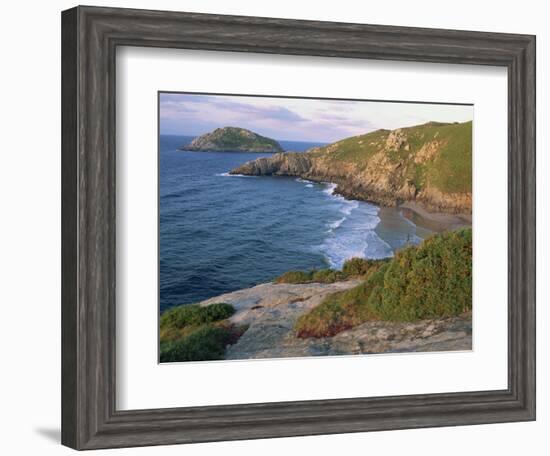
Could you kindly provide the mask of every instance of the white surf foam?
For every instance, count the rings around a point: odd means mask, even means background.
[[[340,269],[343,267],[345,261],[352,258],[362,258],[377,259],[391,257],[393,254],[391,247],[385,242],[372,230],[365,230],[362,232],[330,233],[319,249],[329,264],[331,268]]]
[[[389,257],[393,255],[390,245],[380,238],[374,230],[380,221],[378,214],[379,208],[372,204],[346,199],[339,195],[335,194],[336,184],[325,184],[328,186],[322,191],[329,196],[331,201],[339,205],[338,210],[345,216],[327,223],[327,236],[318,250],[324,255],[331,268],[341,269],[345,261],[354,257],[375,259]]]
[[[325,193],[330,196],[334,195],[334,192],[337,186],[337,184],[331,183],[326,183],[327,186],[328,187],[323,190],[323,193]]]
[[[330,232],[331,232],[339,227],[346,219],[346,217],[344,217],[340,219],[333,222],[328,223],[329,231]]]
[[[296,182],[304,183],[308,184],[312,184],[313,182],[309,180],[298,177],[298,178],[295,179]]]
[[[240,174],[231,174],[227,172],[223,173],[218,173],[214,174],[217,176],[224,177],[240,177],[251,178],[255,178],[259,176],[246,175]]]

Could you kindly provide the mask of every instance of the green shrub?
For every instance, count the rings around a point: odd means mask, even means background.
[[[342,271],[346,277],[354,277],[365,276],[373,272],[388,261],[388,259],[375,259],[352,258],[345,261]]]
[[[306,315],[300,317],[296,323],[294,328],[298,337],[304,338],[309,337],[330,337],[344,330],[354,326],[353,316],[349,314],[341,303],[340,295],[334,294],[330,300],[326,300],[323,304],[318,306]]]
[[[206,325],[218,322],[222,322],[233,314],[235,310],[231,305],[223,303],[217,303],[206,306],[192,305],[183,305],[175,307],[166,311],[161,315],[159,333],[161,343],[177,341],[185,337],[200,327]]]
[[[226,319],[230,317],[235,313],[235,309],[232,305],[224,303],[216,303],[206,306],[200,308],[204,310],[203,311],[204,319],[208,322],[212,322],[221,320]]]
[[[472,233],[471,228],[432,236],[418,246],[410,246],[400,251],[390,260],[384,263],[379,263],[368,273],[363,283],[349,290],[332,294],[326,297],[320,305],[298,319],[295,328],[298,337],[326,337],[369,320],[413,321],[421,319],[438,318],[457,315],[472,310]],[[362,270],[364,263],[354,261],[352,271]]]
[[[364,305],[375,288],[380,286],[383,280],[383,272],[387,267],[383,266],[358,285],[348,290],[334,293],[327,296],[320,305],[314,308],[308,313],[300,317],[297,321],[294,328],[298,337],[330,337],[342,331],[350,328],[368,320],[378,319],[378,315],[368,306]]]
[[[471,310],[472,302],[472,229],[466,229],[433,236],[427,239],[418,247],[409,247],[399,252],[389,266],[384,277],[384,286],[377,308],[381,318],[385,320],[400,320],[407,321],[456,315]]]
[[[224,303],[217,303],[206,306],[192,305],[184,305],[175,307],[164,312],[160,318],[160,362],[197,361],[223,359],[226,345],[234,343],[243,333],[245,328],[232,325],[226,320],[236,311],[231,305]]]
[[[364,276],[374,271],[387,260],[367,260],[359,258],[353,258],[344,262],[343,270],[339,271],[334,269],[324,269],[308,271],[288,271],[275,279],[275,283],[288,283],[293,284],[314,283],[333,283],[351,278]]]
[[[345,279],[345,275],[341,272],[336,270],[330,269],[321,269],[314,272],[311,279],[312,282],[323,283],[333,283],[337,281]]]
[[[275,283],[284,283],[293,284],[306,283],[311,281],[313,276],[313,271],[309,272],[299,271],[288,271],[275,279]]]
[[[163,313],[160,318],[160,327],[169,326],[177,328],[182,328],[188,326],[197,326],[228,318],[236,311],[231,305],[223,303],[217,303],[206,306],[200,306],[195,304],[178,306],[168,310]]]
[[[174,362],[193,361],[216,360],[223,359],[226,345],[229,341],[231,336],[230,328],[210,325],[206,325],[199,328],[187,336],[180,340],[161,343],[160,350],[160,362]]]

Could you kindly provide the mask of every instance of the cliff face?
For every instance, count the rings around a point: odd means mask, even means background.
[[[246,163],[240,167],[230,172],[230,174],[259,175],[279,175],[298,176],[310,173],[315,161],[310,153],[303,153],[289,152],[287,153],[277,153],[270,157],[263,157]]]
[[[380,130],[364,135],[348,138],[324,147],[311,149],[304,153],[279,153],[267,158],[261,158],[247,163],[231,171],[232,174],[257,175],[278,175],[297,176],[316,181],[329,181],[338,184],[337,192],[349,198],[370,201],[386,206],[393,206],[409,201],[420,202],[429,210],[453,213],[471,214],[472,200],[472,122],[449,124],[431,122],[420,126],[393,130]]]
[[[248,152],[269,153],[282,152],[283,150],[279,143],[273,139],[265,137],[246,129],[233,127],[219,128],[209,133],[200,136],[196,138],[189,144],[180,148],[180,150],[189,151],[207,151],[230,152]]]

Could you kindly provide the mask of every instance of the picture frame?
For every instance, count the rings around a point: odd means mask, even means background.
[[[535,226],[535,36],[326,22],[79,6],[62,13],[62,443],[76,450],[326,434],[535,420],[535,266],[536,261]],[[264,403],[139,410],[116,410],[116,228],[115,53],[117,46],[132,46],[386,60],[500,66],[508,69],[508,388],[503,390]]]

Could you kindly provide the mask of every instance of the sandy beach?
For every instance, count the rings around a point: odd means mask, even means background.
[[[472,218],[471,214],[451,214],[439,212],[428,212],[421,204],[413,202],[406,202],[399,206],[402,212],[403,216],[412,221],[418,227],[424,228],[432,231],[439,232],[464,228],[472,226]]]

